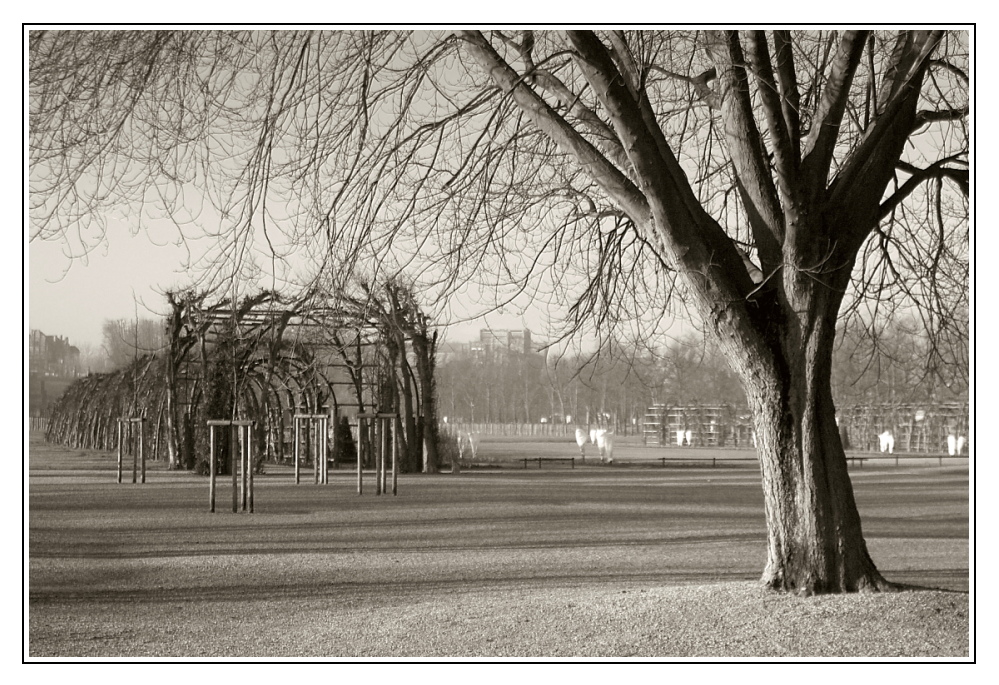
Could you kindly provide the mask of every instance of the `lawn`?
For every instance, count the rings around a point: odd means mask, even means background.
[[[294,484],[290,468],[272,467],[255,481],[255,514],[230,512],[231,490],[220,485],[216,514],[208,513],[208,479],[150,464],[146,484],[115,483],[114,455],[54,448],[32,438],[29,465],[28,657],[509,657],[646,657],[919,656],[961,658],[969,655],[969,476],[967,464],[872,464],[851,469],[870,553],[888,579],[932,590],[861,596],[802,598],[765,593],[756,585],[765,561],[765,531],[759,473],[751,463],[660,467],[652,460],[624,459],[628,449],[651,457],[661,451],[630,447],[615,456],[631,466],[545,464],[524,469],[514,459],[577,453],[575,444],[484,441],[480,457],[505,467],[465,469],[458,475],[401,475],[398,496],[374,494],[373,473],[366,474],[365,494],[358,497],[354,472],[332,470],[329,485]]]

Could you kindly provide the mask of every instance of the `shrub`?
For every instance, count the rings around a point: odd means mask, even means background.
[[[447,429],[442,429],[438,435],[438,450],[439,462],[441,466],[448,465],[459,460],[460,453],[458,436]]]
[[[347,417],[341,417],[335,428],[335,436],[333,458],[334,464],[352,463],[356,463],[357,457],[357,447],[350,429]]]

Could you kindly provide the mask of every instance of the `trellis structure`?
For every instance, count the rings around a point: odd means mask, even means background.
[[[415,353],[404,334],[395,332],[390,341],[376,322],[313,299],[287,304],[274,293],[266,292],[243,300],[235,308],[226,300],[209,305],[206,296],[189,293],[167,297],[172,309],[167,321],[167,345],[160,354],[143,356],[127,369],[83,378],[68,390],[54,412],[47,436],[51,440],[83,448],[112,449],[117,445],[115,426],[117,417],[143,414],[151,417],[155,459],[167,450],[172,466],[210,470],[208,420],[255,421],[248,439],[254,440],[255,467],[265,460],[288,461],[294,448],[297,416],[323,417],[311,430],[316,446],[307,457],[325,483],[331,433],[329,417],[347,417],[366,467],[374,463],[375,454],[358,425],[356,415],[368,411],[396,414],[395,439],[421,450],[423,433],[416,417],[424,413],[427,383],[418,383],[408,360]],[[228,459],[214,464],[222,474],[228,471]],[[408,384],[404,403],[398,383]]]
[[[681,446],[714,447],[751,445],[752,425],[747,409],[739,410],[727,404],[715,405],[671,405],[656,403],[646,411],[643,422],[643,442],[645,446],[677,447]]]
[[[969,449],[969,404],[960,402],[928,403],[878,403],[851,405],[841,408],[837,419],[845,448],[849,450],[875,452],[879,450],[878,435],[890,430],[894,438],[894,451],[901,452],[943,454],[949,451],[948,437],[965,438],[962,444]],[[675,406],[654,403],[646,413],[642,427],[645,446],[690,447],[754,446],[752,418],[747,409],[738,409],[728,405],[695,405]]]
[[[847,443],[847,449],[875,452],[879,450],[878,435],[889,430],[894,438],[894,451],[899,452],[908,452],[942,454],[948,451],[948,436],[961,436],[966,438],[964,445],[969,443],[969,404],[960,402],[927,403],[875,403],[854,405],[841,409],[838,419],[841,433]]]

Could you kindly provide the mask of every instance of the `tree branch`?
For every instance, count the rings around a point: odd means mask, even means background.
[[[750,224],[765,270],[781,262],[781,246],[784,242],[785,219],[772,178],[761,135],[754,118],[743,54],[736,32],[712,32],[710,50],[716,64],[720,86],[721,112],[728,149],[747,208]],[[786,140],[782,158],[787,161]]]
[[[970,114],[970,107],[966,105],[963,107],[952,108],[940,110],[925,110],[919,111],[916,115],[913,127],[913,132],[929,123],[943,121],[953,121],[965,118]]]
[[[800,138],[801,134],[800,125],[800,97],[795,70],[793,55],[793,43],[790,32],[786,31],[774,31],[775,55],[775,60],[781,96],[781,106],[788,131],[788,135],[793,147],[796,165],[800,165]]]
[[[867,31],[849,31],[844,34],[832,63],[828,80],[823,92],[807,138],[804,145],[802,163],[802,177],[815,197],[825,188],[843,116],[849,96],[850,88],[865,46]]]
[[[711,109],[720,109],[721,103],[718,94],[713,91],[708,84],[710,81],[715,79],[717,75],[717,70],[713,67],[693,77],[688,76],[668,70],[658,65],[653,64],[649,66],[649,70],[657,72],[671,78],[686,82],[692,85],[695,91],[706,105]]]
[[[611,197],[639,224],[647,223],[651,217],[648,205],[638,188],[615,166],[574,129],[521,79],[519,75],[502,59],[479,31],[461,31],[456,34],[464,40],[471,55],[502,90],[510,96],[525,112],[539,129],[546,133],[563,149],[574,156],[593,179]]]
[[[656,122],[648,118],[651,110],[642,90],[641,99],[647,107],[634,100],[615,67],[608,50],[592,32],[569,31],[568,36],[579,56],[578,65],[600,99],[634,167],[659,228],[677,267],[690,275],[697,273],[704,275],[703,281],[695,283],[708,298],[731,301],[735,296],[743,297],[753,288],[753,282],[745,269],[732,241],[705,211],[696,198],[684,173]]]
[[[878,222],[882,221],[886,218],[911,195],[918,186],[927,180],[936,179],[948,179],[954,182],[965,196],[969,196],[969,171],[965,169],[957,169],[943,165],[958,160],[957,156],[939,160],[925,169],[920,169],[906,163],[897,163],[897,168],[911,175],[893,194],[882,203],[879,209]]]
[[[830,207],[835,207],[839,225],[855,227],[853,235],[844,235],[844,244],[859,245],[876,224],[876,220],[881,214],[881,198],[898,162],[905,144],[913,128],[923,78],[933,46],[916,42],[912,48],[918,52],[919,59],[914,61],[905,55],[900,60],[911,65],[907,79],[891,90],[895,93],[888,103],[878,103],[883,110],[845,161],[828,189],[827,202]]]
[[[748,56],[757,78],[760,82],[760,95],[772,140],[772,147],[780,189],[785,199],[785,210],[800,208],[801,198],[798,170],[798,140],[792,139],[784,115],[781,98],[778,92],[770,59],[768,43],[764,31],[753,31],[750,36]]]

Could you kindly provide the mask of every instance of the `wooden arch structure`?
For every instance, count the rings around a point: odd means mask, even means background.
[[[271,292],[262,292],[232,305],[227,299],[212,303],[203,293],[170,293],[164,349],[109,374],[91,374],[71,386],[54,409],[47,435],[48,439],[80,448],[115,450],[116,420],[122,416],[145,416],[152,459],[166,459],[172,467],[209,471],[209,420],[253,420],[255,463],[289,461],[293,448],[294,415],[329,413],[331,430],[345,430],[342,421],[352,428],[350,442],[364,449],[367,443],[354,417],[365,412],[393,412],[400,416],[396,430],[402,452],[418,458],[402,461],[405,471],[420,467],[424,437],[418,417],[427,411],[432,380],[421,382],[410,361],[417,351],[405,329],[389,330],[375,317],[358,316],[359,308],[331,307],[312,297],[290,302]],[[356,452],[333,456],[353,461]],[[217,464],[223,474],[227,466]]]

